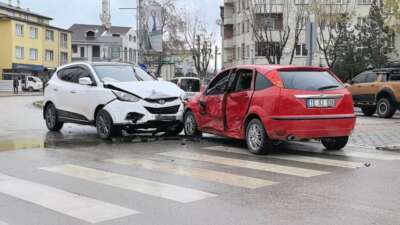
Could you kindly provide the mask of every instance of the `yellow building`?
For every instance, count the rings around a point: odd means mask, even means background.
[[[71,62],[71,32],[67,30],[55,27],[50,25],[51,18],[31,12],[29,9],[25,10],[19,7],[6,4],[0,2],[0,74],[0,78],[10,79],[12,74],[16,74],[20,73],[27,74],[38,74],[47,71],[51,71],[64,64]]]

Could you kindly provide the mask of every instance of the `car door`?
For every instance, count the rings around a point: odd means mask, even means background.
[[[223,102],[224,96],[227,86],[229,80],[230,70],[226,70],[219,74],[210,84],[204,94],[200,99],[199,104],[200,104],[201,124],[202,129],[207,129],[212,131],[221,132],[224,130],[224,123]]]
[[[248,69],[238,69],[236,72],[235,80],[233,83],[233,87],[228,91],[226,96],[225,125],[225,129],[229,132],[236,133],[240,133],[243,121],[247,114],[249,107],[253,91],[254,75],[254,70]]]
[[[374,87],[377,84],[374,84],[378,77],[376,73],[371,71],[366,72],[362,73],[353,79],[353,81],[352,85],[348,88],[351,93],[352,93],[354,101],[358,104],[359,103],[373,103],[375,98]]]
[[[74,81],[75,67],[69,67],[58,71],[57,75],[60,81],[61,82],[56,82],[52,89],[53,92],[57,94],[54,95],[57,96],[55,100],[56,108],[60,110],[61,117],[67,117],[68,119],[68,113],[73,111],[73,99],[71,99],[70,91],[74,89],[73,88],[75,84],[73,84]]]
[[[101,93],[99,93],[99,89],[92,73],[88,67],[82,65],[76,67],[75,72],[74,81],[74,85],[70,91],[70,96],[73,101],[71,103],[73,108],[73,112],[82,116],[82,119],[92,121],[90,120],[94,120],[94,112],[96,107],[102,103],[104,104],[107,102],[101,102]],[[93,85],[83,85],[79,84],[79,78],[89,77],[92,81]]]

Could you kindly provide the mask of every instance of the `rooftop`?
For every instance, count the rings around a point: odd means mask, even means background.
[[[80,24],[73,24],[69,29],[72,33],[72,39],[75,40],[86,40],[86,32],[90,31],[94,31],[96,39],[98,37],[106,31],[105,27],[101,25]],[[124,35],[130,31],[131,27],[112,26],[109,33],[114,34]]]
[[[32,12],[31,11],[27,9],[23,9],[19,7],[11,5],[1,2],[0,3],[0,8],[8,10],[13,11],[30,15],[39,17],[44,19],[51,20],[54,18],[49,17],[39,14]]]

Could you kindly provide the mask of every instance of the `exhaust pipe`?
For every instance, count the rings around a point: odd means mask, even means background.
[[[289,135],[287,138],[288,141],[295,141],[296,139],[296,137],[292,135]]]

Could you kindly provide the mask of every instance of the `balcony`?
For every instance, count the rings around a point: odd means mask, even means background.
[[[234,44],[234,42],[233,38],[228,38],[223,40],[223,44],[224,48],[233,48]]]
[[[234,19],[231,15],[231,17],[225,17],[224,20],[224,25],[233,25],[234,23]]]

